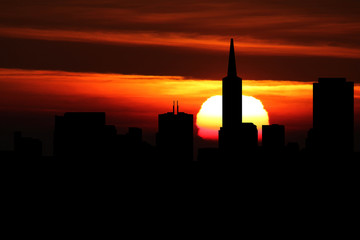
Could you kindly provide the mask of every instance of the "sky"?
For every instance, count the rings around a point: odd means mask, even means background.
[[[209,79],[221,79],[224,74],[223,70],[226,65],[223,56],[231,36],[236,39],[239,73],[244,79],[314,81],[320,76],[345,76],[351,81],[359,81],[360,33],[359,1],[316,0],[288,1],[284,0],[270,1],[253,0],[231,1],[225,0],[206,1],[198,0],[153,1],[83,0],[55,0],[51,1],[39,0],[3,0],[0,4],[0,41],[4,51],[0,63],[2,67],[95,72],[114,72],[124,74],[183,76]]]
[[[221,94],[221,80],[226,74],[230,38],[234,38],[238,75],[244,79],[244,93],[260,100],[269,114],[270,123],[282,123],[287,127],[289,140],[303,140],[308,129],[312,124],[312,84],[320,77],[346,77],[348,81],[354,81],[357,87],[360,82],[360,2],[356,0],[311,0],[294,1],[278,0],[244,0],[240,1],[220,0],[207,1],[199,0],[148,1],[144,0],[51,0],[1,0],[0,5],[0,80],[2,124],[10,124],[0,130],[0,149],[6,145],[6,140],[13,129],[21,130],[30,135],[35,133],[39,126],[47,126],[51,129],[54,114],[75,110],[93,110],[106,111],[110,123],[116,124],[121,131],[128,124],[135,124],[148,130],[149,137],[156,127],[157,114],[171,110],[173,100],[179,99],[183,110],[196,115],[204,101],[212,96]],[[161,89],[163,95],[140,89]],[[132,108],[127,104],[130,100],[137,103],[138,108]],[[161,104],[155,104],[160,96],[165,96]],[[51,139],[50,135],[44,134],[38,137]],[[31,119],[22,126],[21,119]],[[355,108],[355,116],[359,116],[359,110]],[[148,105],[152,112],[143,110]],[[279,99],[290,98],[286,103]],[[358,94],[354,101],[357,108]]]

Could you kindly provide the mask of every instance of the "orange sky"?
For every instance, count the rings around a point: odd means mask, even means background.
[[[13,0],[0,2],[0,44],[1,48],[0,67],[0,149],[7,144],[5,139],[9,139],[13,130],[21,130],[35,136],[38,131],[52,130],[53,116],[68,111],[106,111],[109,124],[115,124],[121,133],[129,126],[139,126],[144,128],[145,137],[152,142],[157,123],[157,114],[171,110],[173,100],[179,100],[181,110],[196,115],[206,98],[221,94],[221,80],[226,73],[230,38],[234,38],[238,75],[244,79],[253,79],[244,81],[244,94],[260,99],[269,114],[270,123],[285,124],[288,141],[304,141],[307,129],[311,127],[312,105],[311,83],[316,82],[319,77],[344,77],[356,83],[355,118],[355,131],[359,137],[359,125],[360,43],[360,0],[280,0],[276,1],[260,0],[153,0],[88,0]],[[47,138],[47,142],[51,142],[51,135],[44,133],[38,137]]]
[[[154,144],[155,133],[157,129],[157,114],[172,111],[173,100],[179,100],[180,111],[182,111],[196,115],[204,101],[212,96],[221,94],[221,81],[193,79],[186,79],[176,76],[153,76],[81,73],[57,71],[43,71],[8,69],[0,69],[0,110],[5,117],[2,121],[1,126],[8,126],[1,131],[20,130],[36,134],[43,129],[43,123],[46,122],[48,134],[52,131],[53,118],[55,114],[62,114],[67,111],[105,111],[107,115],[107,123],[116,125],[120,133],[125,133],[127,128],[133,126],[143,128],[145,139]],[[243,95],[252,96],[261,101],[269,115],[270,123],[282,124],[286,126],[287,140],[304,142],[307,130],[312,126],[312,84],[303,82],[264,80],[243,80]],[[358,118],[360,114],[360,86],[356,84],[355,93],[355,117]],[[25,123],[21,123],[27,119]]]

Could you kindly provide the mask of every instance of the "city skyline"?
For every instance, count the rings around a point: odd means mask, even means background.
[[[262,125],[276,124],[285,127],[285,144],[296,141],[302,149],[310,142],[309,129],[313,128],[313,84],[317,84],[319,78],[346,78],[346,82],[354,82],[354,143],[356,151],[360,151],[360,63],[359,32],[360,18],[355,10],[360,7],[359,2],[354,0],[336,1],[237,1],[173,1],[169,3],[161,0],[153,2],[117,0],[84,2],[80,1],[34,1],[17,0],[0,2],[0,44],[3,56],[0,61],[0,151],[14,149],[14,132],[21,132],[23,136],[42,140],[44,155],[51,155],[53,151],[52,144],[53,117],[68,112],[106,112],[108,123],[116,127],[118,133],[126,133],[129,126],[141,128],[144,139],[155,146],[159,114],[169,112],[174,100],[178,100],[181,111],[194,116],[194,147],[216,147],[221,121],[222,80],[228,68],[229,51],[229,39],[234,38],[237,75],[242,78],[242,92],[243,122],[253,122],[257,128],[259,145],[262,140]],[[335,110],[334,115],[343,116],[341,111]],[[334,94],[334,100],[340,99],[340,94]]]
[[[300,149],[299,142],[285,142],[285,126],[277,124],[261,125],[262,135],[258,134],[257,126],[253,123],[243,121],[243,111],[242,79],[237,76],[234,45],[234,39],[230,39],[230,45],[227,76],[223,78],[222,83],[222,112],[221,116],[222,124],[218,131],[218,147],[197,147],[194,152],[194,115],[179,111],[179,101],[173,101],[172,112],[158,114],[158,130],[156,134],[156,145],[152,146],[143,141],[141,128],[129,127],[126,135],[118,134],[115,126],[106,124],[106,112],[67,112],[62,116],[55,116],[55,124],[53,138],[53,152],[52,156],[58,159],[73,159],[90,158],[103,159],[147,161],[153,160],[162,162],[187,163],[195,161],[204,162],[225,161],[229,160],[233,161],[242,160],[249,154],[256,158],[264,154],[286,154],[290,157],[298,156],[303,153],[310,157],[319,154],[346,154],[354,152],[354,82],[346,82],[346,78],[319,78],[318,82],[313,84],[313,127],[308,130],[305,148]],[[0,152],[4,157],[43,157],[41,140],[22,136],[22,132],[14,132],[14,150]],[[259,136],[264,141],[259,145]]]

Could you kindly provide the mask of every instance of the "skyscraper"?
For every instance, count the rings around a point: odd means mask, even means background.
[[[242,79],[237,76],[235,57],[234,44],[233,39],[231,39],[229,56],[228,69],[227,76],[223,78],[222,83],[222,126],[219,132],[219,148],[223,151],[229,153],[238,150],[241,144],[240,133],[241,126],[242,120]]]
[[[163,114],[159,114],[158,119],[158,132],[156,138],[157,146],[159,150],[161,159],[165,160],[168,159],[173,161],[188,162],[193,160],[193,115],[182,112],[179,112],[179,108],[177,104],[177,111],[175,111],[175,103],[174,103],[172,112],[168,112]]]
[[[21,157],[29,157],[27,158],[36,157],[41,157],[42,155],[42,143],[40,140],[29,137],[23,137],[21,132],[15,132],[14,135],[14,145],[15,155]]]
[[[263,125],[262,128],[262,142],[263,150],[267,152],[283,152],[285,147],[285,125],[272,124],[270,125]]]
[[[108,152],[109,141],[114,139],[116,135],[116,130],[115,126],[105,125],[105,112],[68,112],[61,116],[55,116],[54,145],[54,156],[59,157],[98,157],[103,155]]]
[[[340,153],[353,151],[354,137],[354,82],[346,82],[346,78],[319,78],[319,82],[313,84],[313,129],[311,133],[313,140],[309,139],[315,146],[311,146],[313,150],[323,152],[335,152]]]

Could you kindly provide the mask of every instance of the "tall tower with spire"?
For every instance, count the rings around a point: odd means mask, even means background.
[[[237,76],[236,63],[235,59],[234,42],[232,38],[230,44],[230,49],[227,76],[222,79],[222,126],[219,132],[219,149],[229,152],[233,149],[238,149],[241,143],[240,136],[240,131],[242,123],[242,78]]]

